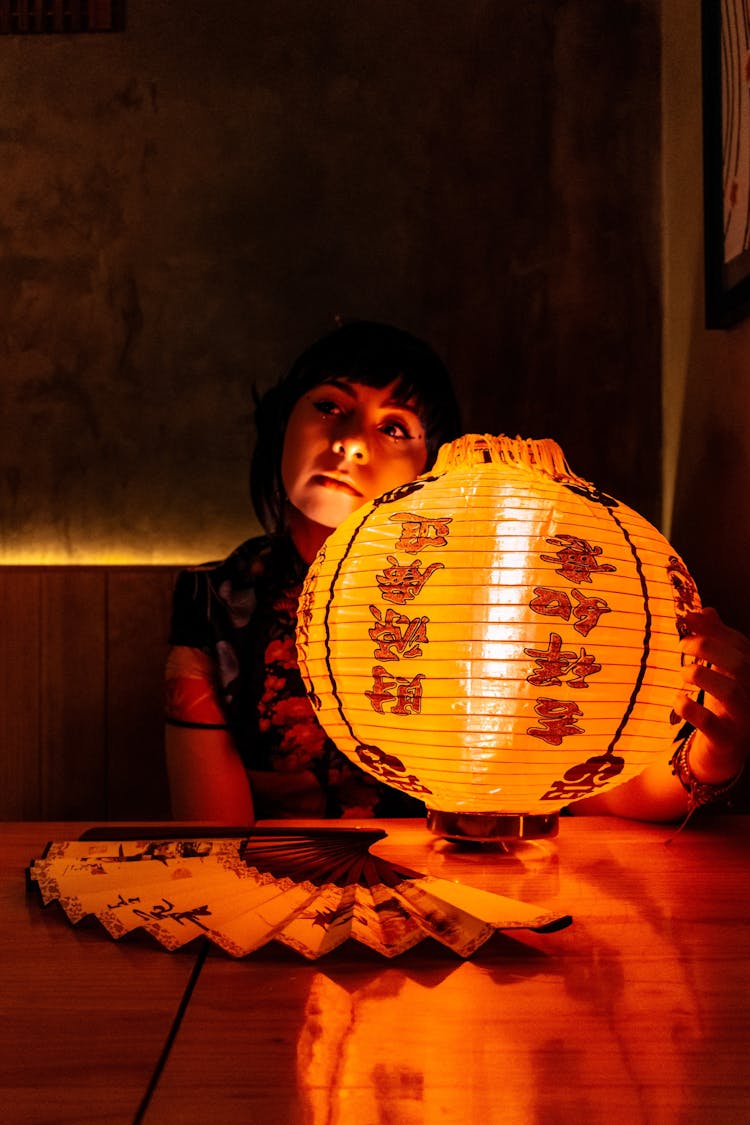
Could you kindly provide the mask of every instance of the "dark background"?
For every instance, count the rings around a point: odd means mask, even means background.
[[[658,0],[429,0],[365,1],[129,0],[125,33],[0,37],[0,266],[2,438],[0,445],[1,562],[196,561],[225,553],[255,528],[247,500],[246,467],[251,444],[251,388],[274,381],[302,348],[344,316],[390,320],[430,339],[452,368],[469,429],[558,439],[574,470],[658,521],[660,517],[660,33]]]
[[[748,492],[750,488],[750,324],[708,333],[703,322],[700,5],[682,0],[272,0],[127,0],[127,30],[113,34],[0,36],[0,564],[0,815],[13,818],[166,816],[161,687],[171,586],[176,566],[221,556],[256,529],[245,485],[252,442],[251,391],[276,381],[300,350],[344,316],[392,320],[433,341],[454,373],[468,429],[558,439],[572,468],[660,524],[688,562],[704,598],[741,629],[750,631]]]

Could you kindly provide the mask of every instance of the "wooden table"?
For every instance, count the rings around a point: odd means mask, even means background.
[[[351,942],[316,963],[274,944],[239,962],[213,950],[204,961],[143,1121],[157,1125],[175,1122],[331,1125],[418,1125],[615,1122],[619,1124],[750,1123],[750,817],[703,818],[665,847],[670,828],[604,819],[564,819],[558,840],[525,848],[520,858],[460,849],[429,836],[418,822],[391,822],[379,853],[442,877],[453,878],[573,914],[573,926],[555,934],[497,935],[466,962],[429,940],[390,962]],[[198,959],[196,949],[167,954],[145,937],[116,944],[93,923],[72,928],[56,906],[44,910],[24,888],[24,868],[49,839],[76,838],[85,825],[33,823],[0,826],[2,928],[0,940],[0,1116],[3,1122],[133,1122]]]

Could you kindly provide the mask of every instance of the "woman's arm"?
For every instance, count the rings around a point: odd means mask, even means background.
[[[169,651],[166,670],[166,756],[173,818],[180,820],[203,820],[218,824],[244,826],[255,822],[255,800],[266,816],[325,816],[326,797],[313,771],[280,773],[270,770],[247,770],[226,721],[215,687],[216,670],[210,656],[200,649],[174,645]]]
[[[192,728],[168,725],[166,729],[166,756],[173,817],[178,820],[198,820],[220,825],[251,826],[255,820],[252,795],[248,775],[228,730]]]
[[[199,649],[178,645],[170,648],[166,668],[166,756],[173,818],[181,820],[202,820],[218,824],[244,826],[254,824],[254,807],[248,776],[218,700],[215,685],[215,668],[208,654]]]
[[[741,772],[750,751],[750,640],[724,624],[715,610],[707,608],[686,615],[685,621],[692,633],[682,643],[683,653],[700,661],[686,665],[684,672],[684,689],[679,693],[674,706],[676,713],[695,728],[689,754],[690,768],[698,781],[719,786],[729,782]],[[649,767],[638,776],[612,790],[573,804],[570,809],[577,815],[614,815],[649,820],[673,820],[684,816],[688,808],[686,791],[665,760]],[[699,704],[694,697],[701,689],[704,693],[704,702]]]
[[[574,802],[568,810],[575,815],[614,816],[652,821],[673,821],[685,817],[687,810],[687,793],[672,772],[669,760],[648,767],[636,777],[603,793]]]

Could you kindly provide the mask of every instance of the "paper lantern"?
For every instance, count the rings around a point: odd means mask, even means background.
[[[301,671],[321,723],[340,749],[361,767],[392,786],[425,800],[432,827],[449,835],[553,835],[559,808],[632,778],[653,761],[670,757],[677,719],[671,707],[682,680],[680,642],[685,611],[700,604],[687,568],[662,535],[640,515],[572,474],[555,442],[468,435],[442,448],[432,471],[358,509],[330,536],[311,567],[298,607],[297,644]]]
[[[274,940],[291,947],[309,959],[317,959],[351,938],[390,958],[430,937],[468,957],[497,930],[530,929],[544,933],[570,925],[570,916],[476,888],[422,874],[369,853],[371,845],[386,836],[384,831],[343,828],[292,830],[268,828],[254,828],[248,836],[215,838],[197,836],[103,841],[59,841],[48,844],[44,857],[33,861],[27,872],[45,904],[59,902],[72,923],[94,916],[112,938],[118,939],[142,929],[171,952],[195,940],[207,940],[235,958],[245,956]]]

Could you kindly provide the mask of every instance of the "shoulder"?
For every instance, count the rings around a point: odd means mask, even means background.
[[[202,647],[207,643],[202,626],[209,622],[228,619],[234,627],[241,627],[248,623],[254,612],[257,600],[256,591],[272,559],[272,543],[268,536],[258,536],[243,542],[223,560],[187,567],[178,573],[175,583],[173,597],[171,644],[198,644]]]
[[[271,546],[271,542],[268,536],[258,536],[245,541],[236,548],[224,559],[186,567],[178,573],[176,580],[176,589],[194,597],[208,589],[218,592],[221,587],[228,583],[231,587],[246,588],[256,585],[264,570]]]
[[[201,616],[210,615],[218,605],[228,611],[234,625],[246,624],[253,612],[258,600],[272,599],[279,591],[299,586],[304,579],[307,567],[298,554],[289,537],[261,535],[247,540],[238,546],[224,560],[188,567],[178,573],[175,584],[173,602],[175,611],[189,612],[191,606],[196,608]]]

